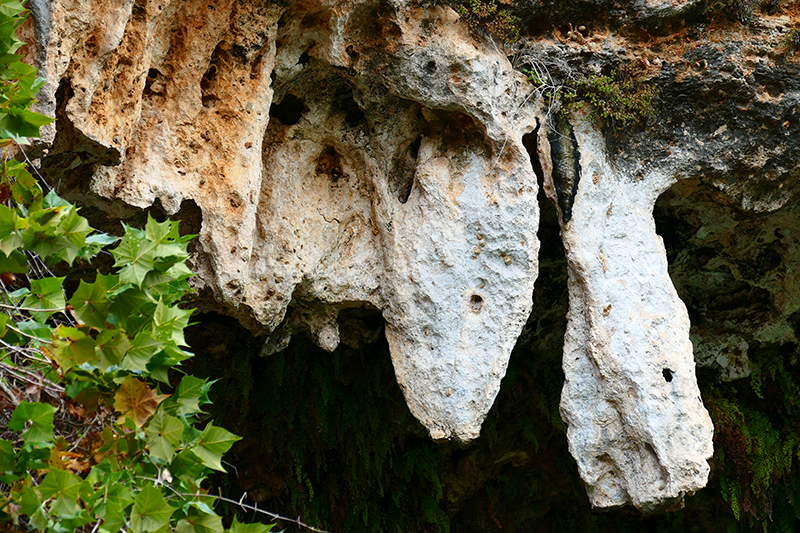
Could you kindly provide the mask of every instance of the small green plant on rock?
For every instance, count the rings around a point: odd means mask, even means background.
[[[637,123],[647,118],[651,112],[653,99],[656,93],[656,89],[641,80],[639,72],[629,65],[622,65],[608,74],[591,74],[587,76],[577,76],[568,83],[558,83],[542,65],[534,65],[528,70],[529,80],[536,86],[539,93],[550,101],[549,112],[576,110],[588,105],[589,112],[616,125],[627,126]]]
[[[593,111],[603,118],[623,126],[627,126],[639,122],[648,116],[652,108],[652,100],[655,95],[655,89],[641,82],[626,68],[621,68],[617,71],[613,71],[608,75],[593,74],[584,79],[578,81],[568,103],[571,109],[579,108],[585,103],[591,104]]]
[[[499,8],[495,0],[470,0],[457,2],[453,7],[470,29],[474,32],[488,34],[502,43],[509,44],[519,40],[519,18],[506,11]]]
[[[781,42],[781,46],[793,56],[795,52],[800,51],[800,26],[796,26],[788,31],[784,37]]]
[[[723,15],[730,20],[735,20],[745,25],[750,24],[755,17],[755,12],[761,2],[758,0],[711,0],[708,3],[703,13],[712,20],[719,15]]]

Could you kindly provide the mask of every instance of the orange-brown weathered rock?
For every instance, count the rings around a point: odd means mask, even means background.
[[[40,70],[48,82],[42,104],[59,117],[44,168],[72,194],[113,213],[150,206],[157,200],[168,214],[199,208],[203,218],[195,264],[199,278],[226,310],[255,329],[272,334],[262,353],[281,349],[296,330],[306,330],[323,349],[334,350],[340,342],[338,315],[341,309],[364,306],[382,310],[397,378],[412,412],[436,439],[468,443],[479,435],[481,424],[497,394],[513,347],[529,313],[537,268],[538,184],[522,137],[538,129],[537,103],[526,80],[500,50],[477,43],[449,8],[422,9],[410,3],[303,1],[284,5],[243,0],[88,2],[61,0],[40,7],[36,27]]]

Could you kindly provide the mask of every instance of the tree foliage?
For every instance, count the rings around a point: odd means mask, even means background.
[[[24,164],[9,157],[8,147],[39,135],[39,128],[51,120],[30,110],[39,86],[35,70],[14,53],[21,43],[13,34],[25,13],[20,0],[0,0],[0,143],[6,152],[0,172],[0,309],[0,405],[11,417],[0,437],[0,526],[55,532],[77,531],[188,532],[267,532],[272,526],[257,524],[244,526],[235,520],[227,531],[213,508],[214,499],[201,484],[212,471],[224,471],[222,457],[238,438],[202,416],[212,382],[176,372],[181,362],[190,357],[183,334],[193,312],[178,305],[189,290],[186,245],[191,236],[179,236],[177,222],[148,220],[144,229],[125,226],[121,238],[94,231],[74,206],[51,191],[46,193]],[[64,290],[64,277],[55,277],[50,269],[57,265],[91,261],[100,252],[111,254],[115,261],[112,271],[93,273],[70,292]]]

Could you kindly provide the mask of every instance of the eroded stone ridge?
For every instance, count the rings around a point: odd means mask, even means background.
[[[628,176],[618,171],[607,160],[604,138],[585,116],[572,115],[581,173],[572,202],[572,218],[562,224],[562,234],[568,265],[570,306],[564,350],[563,368],[566,376],[561,402],[561,414],[568,426],[569,450],[575,458],[593,506],[614,507],[631,503],[645,513],[678,504],[686,493],[705,487],[709,473],[708,461],[713,452],[713,426],[697,387],[687,311],[670,280],[663,240],[656,234],[652,211],[657,196],[674,182],[656,169],[643,176]],[[557,185],[551,178],[545,188],[555,201]]]
[[[434,438],[467,443],[478,436],[482,422],[497,395],[512,348],[530,312],[537,269],[538,185],[521,137],[537,128],[536,107],[524,75],[514,70],[502,51],[479,48],[448,7],[424,10],[407,3],[308,1],[280,5],[245,1],[60,1],[38,5],[38,58],[47,84],[42,101],[59,119],[46,169],[51,176],[62,175],[73,194],[122,215],[127,206],[147,207],[157,200],[168,214],[195,203],[201,214],[200,249],[194,260],[200,278],[227,311],[260,332],[272,333],[262,353],[282,349],[296,330],[307,331],[321,347],[333,351],[340,342],[338,315],[343,308],[366,307],[381,309],[397,378],[412,411]]]

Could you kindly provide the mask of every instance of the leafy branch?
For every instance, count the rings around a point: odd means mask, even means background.
[[[236,517],[228,529],[207,501],[228,501],[202,487],[211,471],[224,471],[221,458],[239,438],[204,418],[211,382],[178,372],[181,363],[191,357],[183,334],[193,312],[179,305],[190,290],[187,245],[192,236],[180,236],[177,222],[160,223],[149,217],[143,230],[126,226],[121,237],[96,232],[74,206],[51,191],[46,193],[24,163],[9,157],[18,144],[39,135],[39,127],[52,120],[29,110],[39,86],[34,70],[13,53],[21,43],[13,33],[25,13],[20,0],[0,0],[0,147],[4,151],[0,171],[0,407],[10,419],[0,434],[0,529],[33,529],[49,532],[98,532],[263,533],[272,530],[273,525],[239,523]],[[108,251],[115,260],[112,271],[97,272],[91,282],[84,280],[69,295],[63,288],[64,277],[55,277],[50,269],[57,264],[88,264],[101,251]],[[302,522],[259,511],[319,532]]]

